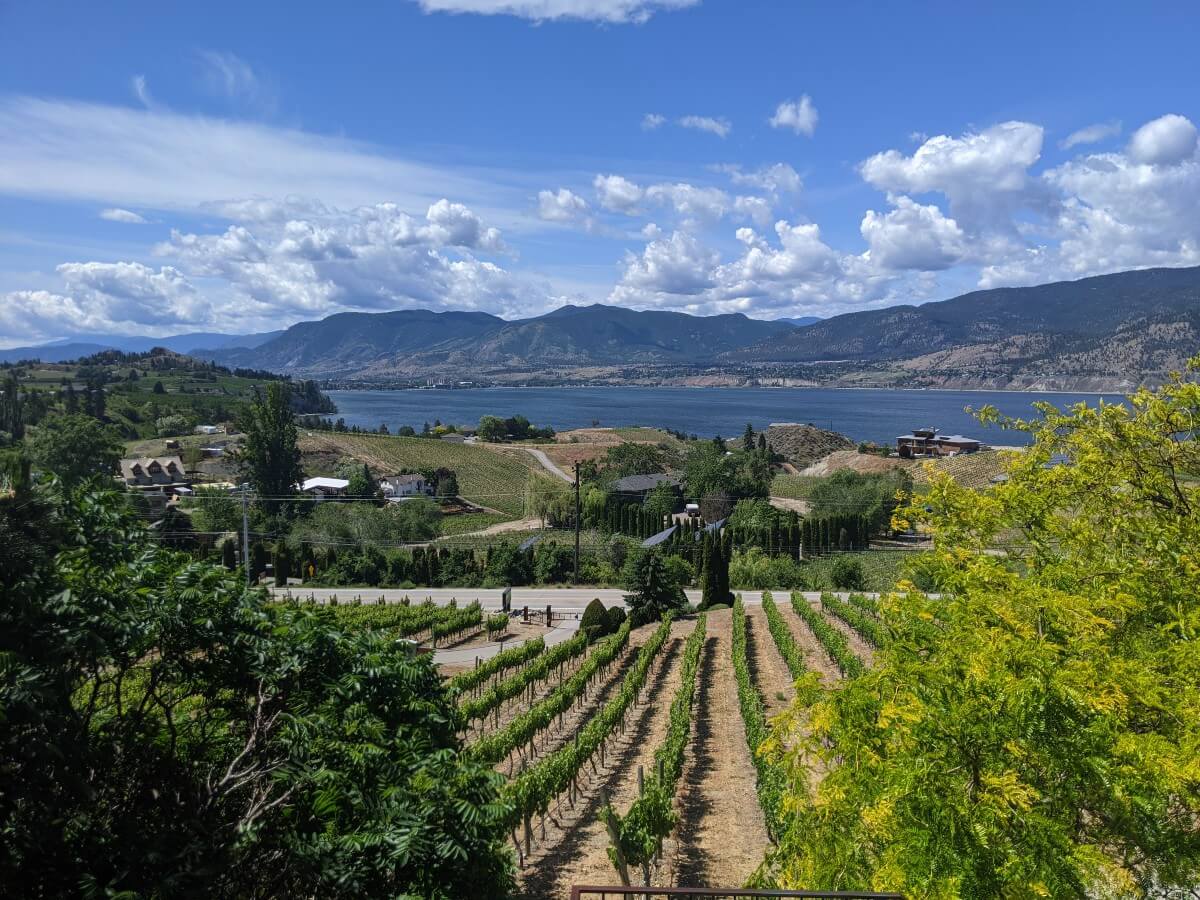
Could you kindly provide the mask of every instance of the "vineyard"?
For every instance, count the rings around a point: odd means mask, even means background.
[[[776,598],[765,592],[761,604],[738,601],[732,607],[633,628],[627,620],[614,632],[589,642],[583,633],[549,646],[541,635],[516,643],[446,682],[458,705],[463,753],[503,775],[508,832],[524,897],[561,897],[579,883],[619,883],[692,886],[741,885],[752,877],[780,824],[782,777],[773,757],[757,751],[771,733],[771,719],[792,703],[798,680],[809,700],[824,683],[862,673],[871,649],[887,639],[873,600],[862,595]],[[497,626],[476,604],[460,608],[343,602],[330,612],[348,627],[371,627],[427,644],[456,641]]]
[[[445,466],[456,471],[461,496],[472,503],[498,511],[508,517],[522,515],[525,489],[531,470],[541,468],[529,454],[503,454],[479,447],[423,438],[362,434],[314,432],[302,436],[300,446],[305,458],[305,471],[311,475],[333,474],[333,468],[342,458],[350,457],[368,464],[376,474],[389,475],[405,470],[434,469]]]

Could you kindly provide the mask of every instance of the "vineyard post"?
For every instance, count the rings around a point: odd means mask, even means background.
[[[621,845],[619,831],[616,826],[616,816],[611,813],[604,817],[613,850],[613,859],[623,886],[630,886],[627,863]],[[602,807],[606,809],[610,807],[610,799],[606,787],[602,787],[600,796]]]

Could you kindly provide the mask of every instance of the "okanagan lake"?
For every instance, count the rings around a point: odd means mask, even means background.
[[[983,427],[963,410],[991,404],[1003,414],[1027,418],[1034,414],[1031,404],[1042,399],[1062,409],[1081,401],[1094,406],[1102,397],[1110,402],[1122,399],[1118,394],[859,389],[663,387],[604,386],[600,387],[533,387],[464,389],[336,390],[328,392],[347,424],[375,430],[384,423],[392,433],[405,424],[420,431],[425,421],[475,426],[482,415],[523,415],[537,426],[550,426],[559,431],[588,427],[654,426],[710,438],[718,434],[730,439],[741,434],[749,421],[758,430],[772,423],[806,423],[844,433],[855,440],[889,443],[914,428],[933,426],[945,433],[965,434],[996,445],[1027,443],[1024,433]]]

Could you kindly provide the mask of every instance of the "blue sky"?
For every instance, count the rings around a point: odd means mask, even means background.
[[[344,310],[477,308],[509,317],[538,314],[566,302],[601,302],[702,313],[741,311],[760,317],[820,315],[947,297],[970,289],[1051,281],[1141,266],[1200,264],[1200,167],[1196,141],[1199,19],[1192,4],[918,4],[607,0],[397,0],[347,11],[324,4],[5,4],[0,7],[0,343],[10,346],[90,332],[262,331]]]

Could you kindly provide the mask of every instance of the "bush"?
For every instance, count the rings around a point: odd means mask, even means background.
[[[606,613],[607,625],[607,633],[616,633],[624,623],[626,619],[626,612],[623,607],[613,606],[608,609]]]
[[[866,580],[864,571],[861,562],[855,558],[842,556],[835,560],[831,573],[831,577],[834,587],[846,590],[864,590]]]
[[[580,621],[580,630],[587,635],[589,642],[593,641],[609,632],[607,610],[599,599],[595,598],[587,605]]]

